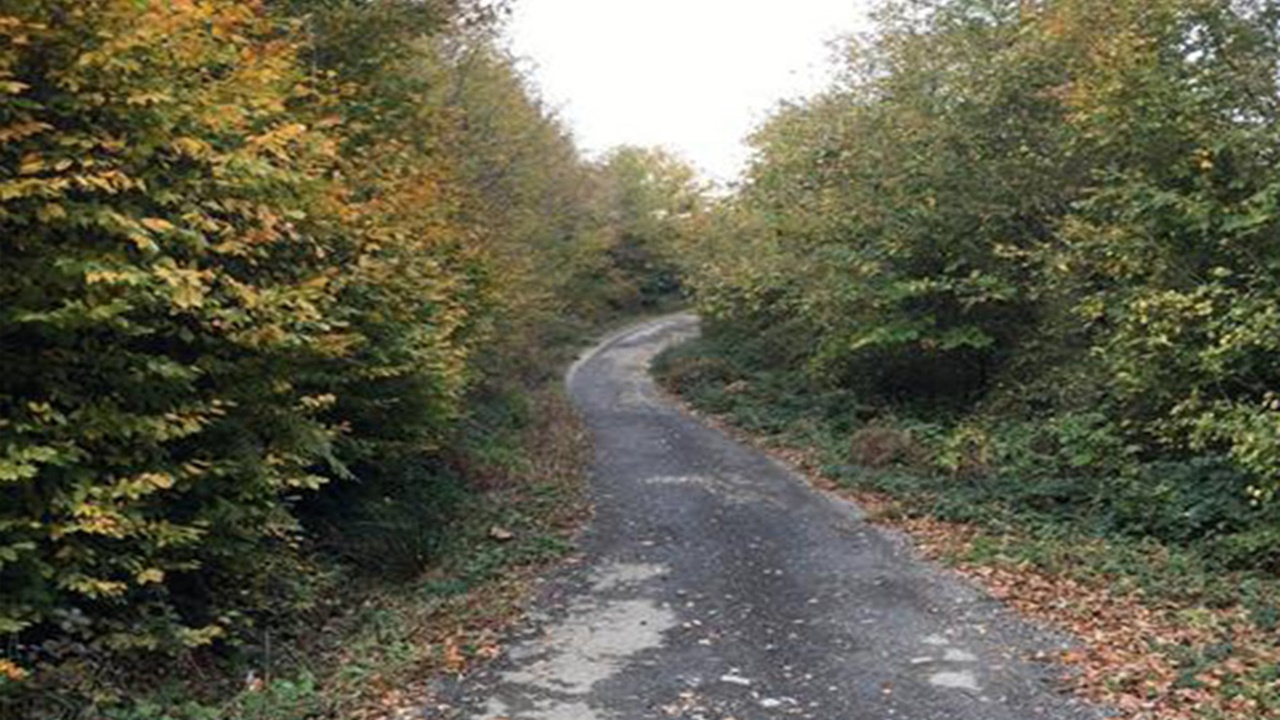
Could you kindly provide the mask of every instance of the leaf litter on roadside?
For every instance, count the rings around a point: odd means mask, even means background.
[[[727,418],[690,410],[698,417],[736,439],[752,444],[799,470],[817,488],[849,499],[863,509],[869,522],[907,533],[921,557],[949,566],[1025,617],[1068,632],[1077,641],[1074,648],[1055,654],[1038,653],[1031,660],[1061,664],[1063,683],[1075,692],[1112,710],[1128,720],[1244,720],[1280,717],[1280,635],[1256,623],[1240,602],[1221,607],[1148,598],[1142,591],[1113,583],[1107,573],[1049,570],[1022,559],[1013,551],[1024,539],[1014,534],[999,535],[974,525],[946,521],[912,512],[898,500],[886,494],[846,488],[824,473],[815,450],[780,445],[731,425]],[[1010,552],[974,552],[978,546],[1010,548]],[[1106,541],[1096,539],[1098,555],[1107,553]]]

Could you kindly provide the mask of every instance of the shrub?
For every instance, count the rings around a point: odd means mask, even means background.
[[[258,557],[295,541],[297,529],[286,498],[343,472],[332,451],[337,428],[323,416],[333,399],[300,376],[305,368],[338,358],[351,337],[334,312],[334,260],[348,245],[310,217],[327,188],[314,177],[330,164],[326,137],[296,122],[284,105],[303,88],[279,24],[250,3],[140,3],[99,0],[83,3],[37,2],[10,7],[1,26],[5,179],[0,194],[4,249],[0,257],[0,418],[0,632],[12,633],[70,616],[84,617],[102,649],[167,650],[204,645],[228,632],[228,611],[248,598],[212,602],[205,588],[231,582],[248,594],[267,585]]]
[[[1163,0],[1053,0],[1046,2],[943,0],[882,3],[877,33],[850,43],[839,80],[823,94],[783,106],[754,134],[756,154],[741,191],[722,206],[688,268],[708,337],[736,344],[741,370],[781,374],[802,385],[792,395],[846,391],[875,408],[869,415],[924,420],[944,428],[937,438],[925,438],[940,470],[976,486],[995,485],[1016,505],[1055,515],[1106,506],[1118,528],[1182,542],[1225,537],[1232,512],[1261,528],[1268,516],[1243,509],[1272,506],[1280,475],[1277,277],[1277,77],[1280,31],[1272,3]]]
[[[852,462],[873,469],[885,468],[899,463],[908,462],[918,458],[919,447],[909,432],[889,425],[871,424],[856,431],[850,441],[849,455]]]

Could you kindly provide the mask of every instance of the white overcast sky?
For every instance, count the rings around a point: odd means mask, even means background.
[[[530,60],[532,73],[545,98],[565,116],[584,150],[597,153],[619,144],[663,145],[691,161],[712,179],[733,180],[749,155],[742,140],[780,100],[809,94],[825,86],[831,73],[829,40],[865,29],[865,0],[516,0],[507,33],[514,52]]]

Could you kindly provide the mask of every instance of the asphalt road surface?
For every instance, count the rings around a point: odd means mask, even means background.
[[[863,522],[856,507],[817,490],[772,459],[705,426],[662,397],[649,377],[648,364],[660,350],[697,332],[696,318],[681,314],[646,323],[611,337],[585,355],[567,376],[568,388],[592,432],[596,449],[593,493],[598,513],[584,537],[585,561],[549,580],[527,625],[511,639],[505,658],[454,688],[450,716],[489,720],[585,720],[813,718],[827,720],[1014,720],[1098,718],[1102,713],[1054,689],[1045,667],[1027,660],[1035,651],[1061,649],[1063,640],[1021,622],[963,580],[915,558],[903,538]]]

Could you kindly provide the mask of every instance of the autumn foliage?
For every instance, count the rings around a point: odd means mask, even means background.
[[[607,263],[604,245],[583,241],[607,221],[591,188],[598,176],[492,41],[493,7],[453,2],[256,0],[4,0],[0,5],[0,633],[0,695],[28,685],[71,686],[121,670],[117,660],[141,655],[184,656],[196,648],[229,644],[307,601],[317,527],[341,535],[346,514],[374,495],[387,502],[414,479],[440,468],[479,388],[512,375],[536,356],[553,312],[587,321],[600,316],[594,297],[556,295],[581,271],[562,262],[581,241]],[[323,500],[336,486],[345,486],[338,503]]]

